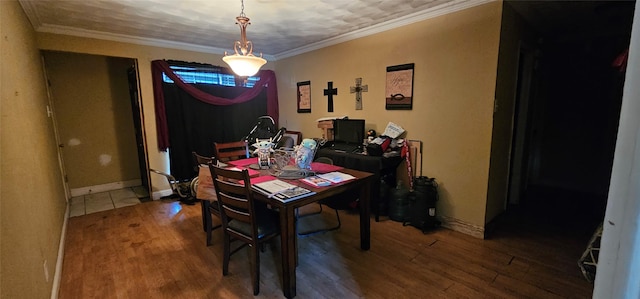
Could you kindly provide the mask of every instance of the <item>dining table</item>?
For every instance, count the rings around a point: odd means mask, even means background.
[[[330,171],[337,171],[351,175],[355,178],[340,183],[322,187],[314,187],[297,179],[280,179],[291,184],[311,190],[315,194],[288,201],[282,201],[259,192],[254,192],[254,199],[266,203],[279,212],[279,219],[281,238],[281,249],[283,293],[286,298],[292,298],[296,296],[297,241],[296,222],[296,209],[323,199],[356,189],[359,190],[359,198],[358,202],[360,234],[360,248],[365,251],[370,249],[371,185],[375,174],[347,168],[328,165],[321,165],[315,162],[310,166],[319,170]],[[250,158],[245,161],[239,160],[232,164],[238,167],[248,167],[252,159]],[[261,176],[270,176],[274,174],[268,170],[260,170]],[[256,177],[255,181],[261,181],[260,177]]]

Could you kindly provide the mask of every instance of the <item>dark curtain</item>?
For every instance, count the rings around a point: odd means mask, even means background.
[[[203,156],[213,156],[213,142],[223,142],[238,141],[248,134],[255,125],[258,118],[266,114],[266,92],[263,92],[251,101],[231,106],[215,106],[197,100],[174,84],[164,84],[165,103],[170,145],[169,150],[171,174],[179,180],[189,180],[197,175],[193,168],[194,164],[192,154],[192,150]],[[197,88],[203,91],[225,97],[232,97],[243,92],[246,88],[200,84],[196,84]]]
[[[227,106],[240,104],[251,100],[266,89],[267,97],[267,115],[271,116],[276,123],[276,126],[279,118],[277,84],[275,74],[272,70],[262,70],[257,75],[260,79],[253,87],[246,90],[233,98],[219,97],[202,91],[196,88],[191,84],[185,83],[170,67],[168,62],[163,60],[156,60],[151,62],[152,68],[152,75],[154,95],[154,101],[156,112],[156,124],[158,143],[158,149],[165,152],[169,147],[168,125],[166,117],[162,75],[165,74],[179,87],[198,100],[210,104],[220,106]]]
[[[231,105],[219,105],[211,104],[193,96],[193,91],[203,94],[211,95],[229,101],[236,99],[251,90],[255,92],[256,88],[233,87],[207,84],[166,83],[162,82],[160,91],[163,97],[162,114],[163,120],[166,124],[166,136],[170,159],[171,174],[179,180],[188,180],[198,175],[193,168],[194,164],[192,153],[194,151],[201,155],[213,156],[213,142],[220,142],[238,141],[247,135],[256,124],[258,117],[269,114],[269,90],[263,86],[257,89],[258,93],[253,98]],[[189,91],[183,89],[186,84],[192,90]],[[158,89],[154,87],[154,91],[158,94]]]

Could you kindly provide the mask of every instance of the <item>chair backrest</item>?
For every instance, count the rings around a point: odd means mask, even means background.
[[[198,173],[198,176],[191,185],[195,190],[195,195],[197,199],[202,200],[217,200],[214,189],[210,171],[208,167],[209,163],[217,164],[217,159],[214,157],[208,157],[197,154],[194,150],[192,153],[194,166],[194,170]],[[217,211],[217,203],[212,206]]]
[[[247,141],[237,141],[235,142],[221,143],[215,142],[214,144],[215,158],[221,161],[226,161],[245,158],[249,158],[249,147]]]
[[[254,204],[250,182],[250,178],[247,168],[240,171],[221,168],[210,163],[209,166],[213,180],[219,204],[222,223],[222,227],[229,233],[247,242],[257,241],[258,229],[256,217],[256,210]],[[236,230],[228,227],[229,220],[234,220],[234,227],[237,227],[237,222],[243,222],[249,230]]]
[[[207,165],[211,162],[213,161],[215,165],[216,161],[217,162],[215,157],[208,157],[200,155],[194,151],[192,153],[194,166],[194,168],[197,172],[199,166],[203,165]]]

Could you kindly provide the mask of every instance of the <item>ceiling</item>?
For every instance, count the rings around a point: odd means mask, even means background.
[[[233,51],[232,44],[240,38],[240,30],[235,21],[241,10],[241,0],[111,0],[107,1],[85,0],[18,0],[36,31],[103,39],[221,54]],[[252,23],[247,30],[247,38],[253,42],[255,54],[262,53],[270,60],[287,57],[368,35],[488,2],[488,0],[284,0],[247,0],[244,4],[244,12]]]
[[[102,39],[147,45],[220,54],[233,51],[233,43],[240,38],[240,30],[235,21],[241,10],[241,0],[19,0],[31,23],[36,31]],[[247,30],[247,38],[254,43],[254,54],[263,53],[268,60],[276,60],[321,48],[486,3],[492,0],[246,0],[243,10],[252,23]],[[591,34],[596,31],[625,32],[631,21],[635,1],[551,1],[505,0],[535,28],[544,35],[553,34],[561,38],[581,32]]]

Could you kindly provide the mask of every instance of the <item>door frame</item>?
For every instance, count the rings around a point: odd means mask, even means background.
[[[531,121],[530,117],[532,95],[535,91],[535,76],[536,58],[535,49],[520,41],[517,60],[518,62],[516,85],[514,96],[514,105],[512,117],[512,131],[510,157],[507,190],[507,200],[505,204],[515,205],[520,203],[521,196],[527,188],[528,174],[528,157]]]
[[[145,128],[143,103],[140,94],[140,81],[138,60],[134,58],[130,58],[133,60],[133,74],[127,74],[129,83],[130,95],[131,100],[135,134],[138,151],[137,150],[141,180],[142,185],[146,187],[150,197],[152,197],[151,192],[151,185],[148,155],[148,149],[146,137],[146,132]],[[131,80],[135,78],[135,83]],[[136,86],[131,86],[133,82]]]
[[[55,140],[57,145],[56,149],[58,158],[58,162],[61,173],[62,183],[64,190],[67,203],[71,197],[70,193],[70,189],[68,183],[68,179],[65,166],[63,153],[64,143],[61,142],[58,126],[57,120],[55,114],[55,107],[53,99],[50,88],[50,82],[48,77],[46,65],[44,55],[40,54],[40,55],[44,78],[48,101],[47,110],[48,117],[51,119]]]

